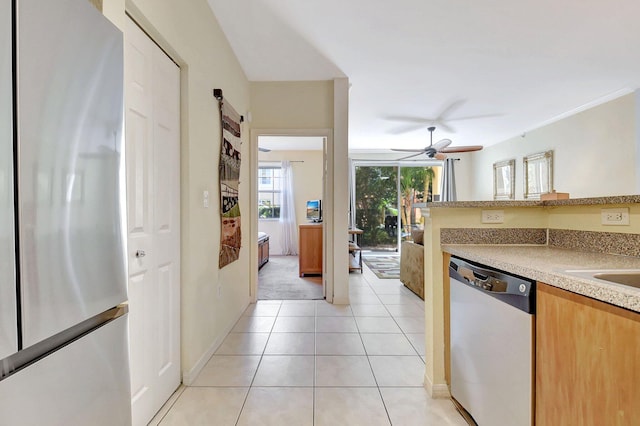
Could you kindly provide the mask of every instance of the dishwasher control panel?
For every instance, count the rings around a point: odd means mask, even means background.
[[[449,269],[450,277],[499,299],[517,308],[529,313],[533,313],[535,306],[535,281],[463,259],[452,256],[450,262]]]

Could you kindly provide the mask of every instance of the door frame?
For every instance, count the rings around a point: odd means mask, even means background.
[[[323,213],[323,293],[327,302],[331,303],[333,299],[333,258],[329,256],[329,247],[334,247],[327,242],[333,241],[333,217],[325,212],[332,212],[333,208],[331,200],[332,195],[330,191],[332,187],[328,181],[330,176],[329,171],[333,149],[332,129],[252,129],[250,135],[250,203],[251,207],[250,222],[250,303],[257,303],[258,275],[258,211],[257,207],[258,191],[257,181],[258,177],[258,140],[259,136],[308,137],[320,137],[324,138],[323,155],[323,197],[322,201]]]
[[[403,167],[443,167],[444,163],[442,160],[433,160],[429,159],[423,160],[404,161],[392,160],[361,160],[353,159],[351,166],[354,169],[349,171],[354,177],[351,188],[349,190],[355,194],[355,167],[397,167],[396,174],[397,174],[396,189],[396,194],[398,214],[400,215],[401,203],[401,199],[400,194],[401,190],[400,185],[400,169]],[[401,223],[401,219],[398,217],[398,230],[396,238],[397,249],[397,253],[400,253],[402,240]],[[416,207],[421,207],[417,205],[413,205]]]

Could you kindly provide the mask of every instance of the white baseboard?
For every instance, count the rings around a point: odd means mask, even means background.
[[[424,380],[424,386],[427,391],[432,398],[451,398],[448,385],[444,384],[433,384],[428,376],[425,373]]]
[[[203,354],[193,367],[192,369],[183,371],[182,376],[182,383],[186,386],[192,385],[204,367],[219,347],[245,311],[249,304],[248,302],[240,312],[240,313],[226,328],[212,343],[209,347]]]

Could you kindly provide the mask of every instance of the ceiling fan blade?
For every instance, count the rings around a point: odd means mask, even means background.
[[[394,160],[396,161],[405,160],[411,158],[424,154],[424,151],[417,153],[407,156]]]
[[[440,128],[444,130],[449,133],[456,133],[456,130],[451,126],[441,121],[438,121],[437,123],[439,128]]]
[[[265,148],[260,147],[258,148],[260,152],[269,152],[272,150]]]
[[[384,118],[391,121],[399,121],[408,123],[431,124],[435,121],[434,119],[422,117],[406,116],[388,116]]]
[[[483,149],[483,146],[479,145],[475,145],[471,146],[460,146],[445,148],[438,150],[439,152],[446,153],[470,152],[474,151],[478,151]]]
[[[391,148],[392,151],[407,152],[416,152],[420,153],[425,152],[425,149],[405,149],[395,148]]]
[[[429,124],[427,123],[424,123],[420,124],[414,124],[397,127],[393,128],[388,131],[388,133],[396,135],[397,134],[401,134],[410,132],[422,129],[423,128]]]
[[[481,114],[461,117],[448,119],[447,121],[451,122],[452,121],[459,121],[476,119],[489,118],[499,117],[504,116],[504,114],[498,113],[490,113],[486,114]]]
[[[452,113],[465,103],[466,103],[466,99],[459,99],[452,102],[443,109],[439,114],[436,119],[436,121],[447,120],[447,116],[451,115]]]
[[[433,144],[433,148],[437,151],[440,151],[450,145],[453,142],[449,139],[443,139]]]

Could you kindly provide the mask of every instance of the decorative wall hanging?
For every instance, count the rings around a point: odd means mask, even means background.
[[[241,220],[240,207],[238,202],[239,194],[239,182],[241,159],[241,130],[240,125],[242,118],[228,103],[223,100],[222,91],[214,88],[214,96],[219,100],[221,116],[222,139],[219,168],[221,211],[221,245],[219,259],[219,267],[221,268],[239,259],[241,244]]]

